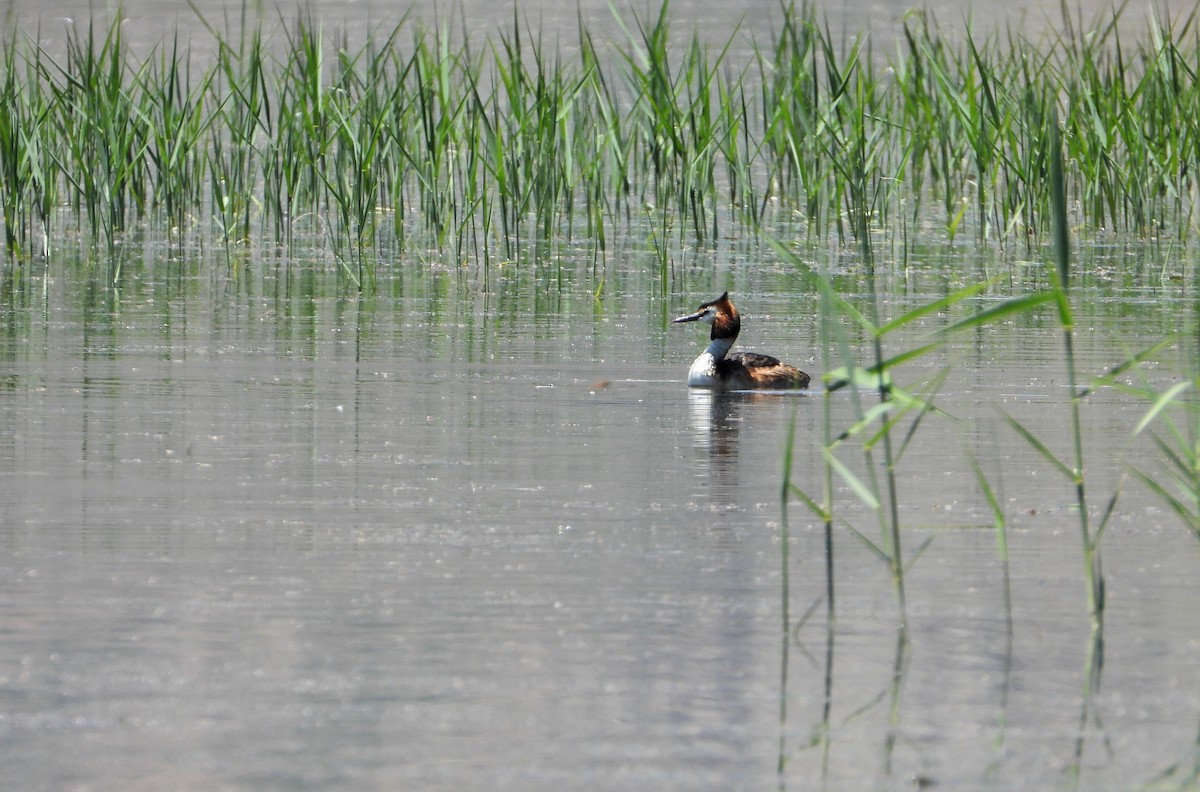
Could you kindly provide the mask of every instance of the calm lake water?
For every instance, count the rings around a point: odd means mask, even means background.
[[[845,526],[878,537],[876,519],[843,491],[835,540],[837,622],[827,656],[824,530],[795,500],[790,507],[787,567],[782,562],[780,492],[785,431],[796,421],[794,482],[818,492],[823,421],[819,394],[720,398],[686,389],[682,379],[704,333],[667,321],[729,287],[746,317],[742,342],[821,373],[816,301],[790,270],[726,249],[682,265],[667,295],[657,298],[651,258],[634,252],[610,264],[601,298],[587,269],[513,268],[490,279],[403,261],[372,298],[342,294],[335,276],[262,264],[158,264],[128,269],[116,293],[70,262],[4,270],[0,326],[0,764],[7,789],[836,789],[1125,789],[1194,772],[1200,704],[1200,545],[1139,485],[1128,480],[1103,546],[1109,599],[1100,692],[1083,708],[1090,636],[1073,491],[998,415],[1007,409],[1065,454],[1069,444],[1060,340],[1048,315],[964,336],[910,373],[914,381],[951,365],[938,405],[955,419],[927,419],[900,463],[899,482],[906,551],[932,540],[908,574],[909,647],[897,657],[897,604],[886,568]],[[1180,281],[1147,274],[1081,283],[1081,370],[1094,373],[1194,316]],[[1106,390],[1085,409],[1093,502],[1098,513],[1129,464],[1152,465],[1156,457],[1130,435],[1146,405]],[[999,489],[1011,524],[1011,634],[991,515],[965,460],[968,445]],[[885,278],[888,312],[926,301],[959,284],[917,268]],[[834,425],[851,420],[849,394],[833,398]],[[783,666],[784,583],[790,636]],[[847,296],[861,282],[845,261]],[[932,316],[907,342],[947,321]],[[1151,368],[1153,382],[1170,382],[1168,369]]]

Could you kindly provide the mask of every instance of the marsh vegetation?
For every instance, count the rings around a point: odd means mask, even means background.
[[[482,41],[407,17],[361,43],[330,35],[320,21],[303,15],[268,33],[251,14],[210,27],[211,43],[165,38],[148,53],[132,54],[118,20],[88,19],[67,23],[64,51],[51,54],[34,32],[16,26],[4,43],[0,72],[0,193],[8,253],[24,259],[81,237],[111,261],[123,238],[139,229],[158,229],[182,246],[213,246],[232,257],[247,247],[294,257],[298,245],[334,259],[364,289],[376,268],[409,251],[431,251],[465,262],[511,261],[563,239],[588,244],[601,256],[616,237],[651,234],[666,256],[672,247],[763,233],[845,242],[933,236],[1029,249],[1046,240],[1050,229],[1049,119],[1057,114],[1065,149],[1065,187],[1073,228],[1163,240],[1187,240],[1194,228],[1200,144],[1200,44],[1192,18],[1158,20],[1144,38],[1122,40],[1118,11],[1089,25],[1065,15],[1061,34],[1027,38],[1019,33],[947,36],[928,12],[907,15],[896,52],[877,52],[867,37],[844,39],[831,31],[815,5],[780,5],[770,41],[707,41],[675,31],[665,2],[657,12],[616,18],[623,35],[599,41],[580,17],[576,42],[552,45],[515,10],[511,25]]]

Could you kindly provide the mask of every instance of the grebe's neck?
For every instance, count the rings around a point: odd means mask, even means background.
[[[714,364],[722,360],[727,355],[736,339],[736,335],[732,337],[726,337],[712,338],[708,346],[703,354],[712,358]]]

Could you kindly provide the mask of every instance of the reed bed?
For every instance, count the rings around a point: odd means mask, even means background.
[[[112,258],[125,234],[138,227],[164,228],[175,239],[220,245],[229,253],[252,243],[291,252],[299,233],[325,247],[359,286],[368,286],[381,257],[418,247],[482,263],[523,258],[526,249],[564,238],[606,251],[616,233],[651,234],[661,249],[785,227],[792,233],[866,243],[883,229],[912,228],[1027,245],[1050,232],[1048,119],[1057,113],[1066,154],[1065,186],[1074,226],[1145,236],[1187,238],[1196,226],[1195,174],[1200,170],[1200,44],[1193,18],[1159,21],[1137,42],[1122,41],[1116,27],[1119,10],[1086,31],[1065,16],[1062,35],[1032,42],[1010,32],[981,40],[946,35],[929,12],[907,17],[898,51],[884,57],[864,36],[842,46],[811,5],[781,5],[772,40],[749,47],[736,30],[724,43],[676,38],[666,1],[655,15],[616,19],[623,36],[605,43],[580,20],[577,47],[550,47],[515,11],[512,26],[481,42],[405,19],[360,46],[327,35],[319,21],[303,16],[269,33],[245,13],[237,30],[210,29],[217,49],[203,60],[174,36],[136,59],[122,37],[120,22],[92,20],[68,26],[65,54],[51,57],[34,33],[13,31],[0,56],[0,195],[8,254],[44,256],[59,236],[76,229]]]

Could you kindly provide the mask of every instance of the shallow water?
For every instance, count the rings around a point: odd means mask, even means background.
[[[878,537],[876,519],[843,491],[835,548],[837,618],[831,663],[826,663],[824,530],[793,500],[786,568],[781,559],[781,459],[788,422],[796,421],[795,483],[819,492],[822,400],[817,394],[714,398],[680,382],[703,334],[666,321],[730,287],[746,317],[744,346],[773,352],[819,374],[815,300],[789,272],[769,263],[697,265],[665,299],[644,283],[654,269],[635,258],[617,265],[600,300],[585,275],[507,272],[484,288],[474,276],[413,266],[364,300],[340,293],[335,277],[274,268],[163,265],[130,271],[116,294],[69,265],[6,274],[0,337],[0,630],[0,767],[24,789],[570,789],[907,788],[1048,788],[1127,789],[1196,761],[1199,546],[1140,486],[1128,481],[1103,546],[1109,598],[1100,690],[1080,723],[1090,636],[1073,492],[999,417],[997,405],[1066,450],[1063,370],[1051,321],[1027,320],[964,337],[909,372],[915,380],[952,365],[937,404],[956,419],[927,419],[897,470],[907,552],[932,539],[907,576],[909,646],[897,654],[897,604],[886,569],[845,526]],[[1081,284],[1081,370],[1098,371],[1187,318],[1187,303],[1171,280]],[[1089,480],[1097,513],[1129,463],[1150,465],[1155,457],[1129,434],[1146,406],[1109,390],[1088,403]],[[1002,494],[1011,525],[1011,634],[991,516],[963,457],[968,443]],[[887,311],[929,300],[950,283],[917,270],[888,280]],[[833,399],[834,426],[853,416],[847,393]],[[788,589],[788,662],[782,667],[785,570]]]
[[[148,53],[178,33],[180,43],[202,59],[216,47],[212,31],[218,30],[230,41],[235,41],[243,19],[261,23],[266,32],[276,31],[281,20],[291,23],[303,13],[320,22],[322,31],[335,40],[345,36],[355,47],[370,37],[381,39],[403,20],[458,35],[464,33],[478,41],[512,31],[515,4],[421,0],[398,4],[382,0],[309,0],[303,3],[264,4],[245,0],[123,0],[118,4],[99,4],[86,0],[10,0],[5,4],[6,22],[35,36],[51,56],[61,54],[68,29],[94,18],[102,28],[118,7],[125,22],[122,29],[124,40],[136,53]],[[837,3],[814,3],[831,30],[849,39],[868,31],[878,52],[890,54],[902,42],[902,26],[915,7],[931,11],[941,30],[953,38],[964,33],[968,25],[976,36],[1026,36],[1036,41],[1060,35],[1065,29],[1060,0],[1025,0],[1013,3],[963,3],[958,0],[847,0]],[[660,8],[660,1],[616,3],[598,0],[563,3],[556,0],[521,0],[516,6],[523,31],[541,37],[548,50],[570,51],[577,46],[580,22],[601,42],[639,40],[637,18],[650,24]],[[770,42],[779,29],[781,3],[776,0],[755,0],[737,5],[713,0],[670,0],[668,10],[676,42],[685,43],[694,32],[718,50],[730,42],[732,52],[743,55]],[[1153,3],[1127,4],[1119,23],[1128,40],[1142,34],[1152,14],[1185,20],[1193,5],[1185,0],[1157,0]],[[1089,0],[1069,4],[1072,27],[1086,29],[1112,16],[1113,4]]]

